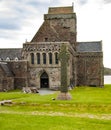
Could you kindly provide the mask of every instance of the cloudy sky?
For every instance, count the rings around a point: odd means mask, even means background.
[[[77,16],[77,37],[78,41],[93,41],[102,40],[103,44],[104,60],[104,66],[106,67],[110,67],[111,69],[111,14],[110,16],[111,10],[111,0],[0,0],[0,48],[21,48],[23,43],[27,40],[28,41],[30,41],[41,25],[43,21],[43,14],[47,13],[48,9],[48,7],[53,6],[71,6],[74,1],[74,11],[76,12]]]

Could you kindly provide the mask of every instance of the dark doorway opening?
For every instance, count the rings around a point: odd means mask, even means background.
[[[49,78],[47,73],[45,72],[43,72],[40,78],[40,82],[41,88],[49,88]]]

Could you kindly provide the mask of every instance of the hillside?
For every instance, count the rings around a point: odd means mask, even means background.
[[[111,75],[111,68],[108,68],[104,67],[104,75]]]

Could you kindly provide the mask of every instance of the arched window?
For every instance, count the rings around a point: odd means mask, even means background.
[[[45,39],[45,42],[49,41],[48,40],[47,36]]]
[[[56,51],[55,56],[55,64],[58,64],[58,53]]]
[[[46,53],[43,53],[43,64],[46,64]]]
[[[31,64],[34,64],[34,55],[35,54],[31,53]]]
[[[37,64],[40,64],[40,53],[37,53]]]
[[[49,53],[49,64],[52,64],[52,53]]]

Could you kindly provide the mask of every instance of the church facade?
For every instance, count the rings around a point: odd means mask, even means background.
[[[66,45],[69,56],[67,68],[67,72],[68,78],[67,77],[68,85],[69,86],[79,86],[83,85],[92,86],[98,86],[102,87],[104,85],[103,72],[103,60],[102,43],[101,41],[87,42],[77,42],[77,25],[76,14],[73,10],[73,9],[72,5],[68,7],[50,7],[47,14],[44,15],[44,21],[43,23],[35,35],[30,42],[23,43],[23,48],[9,49],[0,49],[0,78],[1,76],[0,83],[0,92],[7,88],[7,90],[25,87],[35,87],[39,89],[40,88],[59,89],[61,84],[61,63],[59,59],[59,56],[61,49],[62,44]]]

